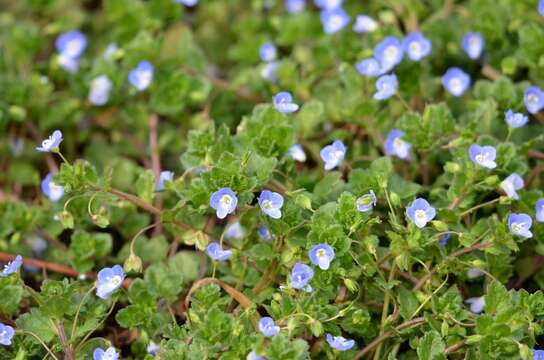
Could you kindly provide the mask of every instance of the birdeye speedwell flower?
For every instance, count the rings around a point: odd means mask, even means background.
[[[496,149],[492,146],[487,145],[485,146],[481,146],[474,144],[469,147],[469,156],[472,161],[476,164],[480,166],[485,168],[494,169],[497,165],[495,161],[496,155]]]
[[[285,6],[288,12],[292,14],[296,14],[301,12],[304,10],[305,6],[305,0],[285,0]]]
[[[415,61],[419,61],[430,54],[432,49],[432,44],[430,40],[423,36],[423,34],[419,32],[413,32],[406,37],[403,41],[402,44],[404,52],[406,53],[410,60]]]
[[[171,171],[161,171],[155,189],[155,191],[160,191],[164,190],[165,186],[165,181],[173,182],[174,173]]]
[[[513,213],[508,216],[508,226],[510,230],[513,234],[518,235],[524,238],[531,238],[533,235],[530,229],[532,225],[532,219],[529,215],[522,213]]]
[[[236,209],[238,199],[237,198],[235,193],[229,187],[225,187],[220,189],[212,194],[210,198],[210,206],[216,210],[216,214],[219,219],[223,219],[229,214],[233,213]]]
[[[347,150],[345,146],[342,141],[336,140],[332,144],[328,145],[321,149],[320,154],[321,159],[325,162],[325,167],[324,165],[325,170],[330,170],[338,166],[343,160],[345,156]]]
[[[330,34],[336,33],[342,29],[348,24],[350,20],[348,15],[342,7],[337,7],[335,8],[322,10],[320,16],[320,17],[325,33]]]
[[[363,14],[356,16],[355,22],[353,26],[353,30],[358,33],[364,33],[371,32],[375,31],[378,27],[378,23],[371,17]]]
[[[538,200],[535,205],[535,213],[536,213],[535,217],[538,222],[544,222],[544,198],[542,198]]]
[[[442,83],[445,89],[451,94],[455,96],[461,96],[468,88],[470,86],[471,80],[468,74],[467,74],[459,68],[453,67],[449,68],[442,78]]]
[[[235,222],[228,224],[225,229],[224,234],[225,239],[242,239],[245,235],[245,231],[240,222],[239,221],[235,221]]]
[[[49,137],[48,139],[43,140],[41,146],[35,149],[41,152],[50,152],[57,151],[59,146],[63,139],[61,130],[55,130]]]
[[[416,198],[406,210],[406,214],[411,221],[419,228],[423,228],[429,221],[433,220],[436,214],[435,208],[430,205],[425,199],[421,198]]]
[[[513,173],[506,178],[506,179],[501,182],[500,186],[509,198],[516,200],[520,199],[516,191],[524,188],[524,182],[522,178],[517,173]]]
[[[119,355],[116,351],[114,347],[110,347],[105,350],[101,348],[96,348],[93,353],[93,360],[117,360],[119,359]]]
[[[8,346],[12,344],[12,339],[14,335],[14,331],[13,327],[10,326],[2,323],[0,323],[0,345]]]
[[[21,267],[22,263],[22,257],[18,254],[15,259],[13,261],[9,262],[5,265],[3,269],[0,273],[0,277],[6,277],[17,272],[20,267]]]
[[[120,288],[125,278],[125,275],[123,269],[120,265],[116,265],[111,268],[105,268],[99,271],[97,275],[96,290],[96,295],[102,299],[106,299],[110,297],[116,290]]]
[[[275,219],[281,218],[281,209],[283,205],[284,200],[282,195],[278,193],[267,190],[263,190],[258,200],[259,205],[263,213]]]
[[[406,134],[402,131],[397,129],[392,129],[389,133],[384,143],[384,147],[386,154],[392,156],[396,156],[402,159],[406,160],[410,158],[410,150],[412,145],[401,138]]]
[[[356,70],[362,75],[370,77],[374,77],[379,76],[382,72],[380,67],[380,63],[374,58],[369,58],[361,61],[355,64]]]
[[[265,62],[270,62],[276,59],[277,55],[277,50],[273,43],[267,42],[262,45],[259,50],[259,55],[262,61]]]
[[[395,74],[389,75],[383,75],[378,78],[376,82],[376,91],[372,97],[376,100],[385,100],[389,98],[394,95],[397,89],[398,81],[397,83],[397,78]]]
[[[337,350],[344,351],[349,350],[354,347],[355,343],[355,341],[353,340],[349,340],[341,336],[334,336],[327,332],[326,336],[326,340],[331,347]]]
[[[292,269],[290,276],[291,286],[296,289],[301,289],[307,292],[311,292],[312,290],[311,286],[307,283],[312,279],[314,275],[314,271],[307,265],[297,262]]]
[[[110,79],[105,75],[100,75],[92,80],[91,83],[89,92],[88,99],[90,103],[97,106],[101,106],[107,103],[109,98],[112,87],[112,83]]]
[[[539,87],[533,86],[528,88],[527,88],[524,94],[524,103],[528,111],[532,114],[538,113],[540,111],[544,108],[544,93]]]
[[[376,196],[373,190],[371,189],[368,194],[366,194],[358,198],[357,197],[356,203],[358,211],[362,212],[366,212],[371,211],[376,204],[377,200]]]
[[[303,148],[300,144],[294,144],[288,151],[289,156],[290,156],[296,161],[301,162],[305,162],[307,158]]]
[[[317,266],[323,270],[328,270],[333,259],[334,259],[335,255],[334,249],[330,245],[326,244],[317,244],[309,250],[309,254],[310,260],[313,264]]]
[[[514,113],[510,108],[505,114],[505,120],[509,126],[513,128],[517,128],[522,127],[527,124],[528,120],[528,116],[525,115],[521,113]]]
[[[43,193],[49,200],[53,201],[57,201],[63,197],[64,193],[64,187],[53,182],[53,173],[48,173],[46,177],[42,180],[41,185],[41,189]]]
[[[388,72],[394,67],[401,62],[404,53],[401,42],[399,39],[393,36],[388,36],[381,41],[374,49],[374,56],[379,62],[382,73]]]
[[[154,69],[152,64],[147,61],[140,61],[134,69],[129,72],[128,79],[129,81],[137,90],[142,91],[148,88],[152,82],[153,78]]]
[[[273,336],[279,333],[281,331],[280,330],[279,326],[275,325],[274,320],[270,317],[262,317],[259,322],[259,329],[263,334],[264,336],[269,337]]]
[[[484,44],[484,40],[483,36],[479,33],[475,32],[467,32],[463,38],[462,43],[462,47],[466,53],[470,58],[474,60],[479,58],[483,52]]]
[[[280,92],[274,96],[274,105],[277,110],[282,113],[290,113],[295,112],[299,109],[299,105],[293,103],[293,99],[291,93],[287,92]]]
[[[465,300],[465,303],[469,304],[470,310],[472,313],[479,314],[483,311],[485,304],[485,300],[483,296],[479,297],[475,297],[471,298]]]
[[[210,257],[214,260],[219,261],[225,261],[229,259],[232,255],[232,250],[223,250],[220,244],[216,242],[211,242],[207,247],[207,252]]]

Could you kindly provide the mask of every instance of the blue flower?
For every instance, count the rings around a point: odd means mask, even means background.
[[[538,7],[538,11],[541,16],[544,16],[544,0],[539,0]]]
[[[467,277],[470,279],[475,279],[480,277],[484,275],[484,272],[481,270],[477,268],[470,268],[467,272]]]
[[[64,194],[64,187],[60,185],[55,184],[53,181],[53,173],[48,173],[46,177],[42,180],[41,185],[41,189],[44,195],[50,200],[55,202],[62,198]]]
[[[275,46],[271,43],[267,42],[260,47],[259,52],[260,57],[263,62],[270,62],[276,59],[277,54],[277,50]]]
[[[309,256],[312,263],[317,266],[323,270],[328,270],[332,261],[335,257],[335,253],[333,248],[327,244],[317,244],[309,250]]]
[[[58,58],[58,62],[61,67],[70,73],[74,74],[78,71],[79,67],[79,59],[70,57],[64,54],[60,54]]]
[[[279,326],[275,325],[274,320],[270,317],[262,317],[259,322],[259,329],[263,334],[264,336],[269,337],[273,336],[279,333],[281,331],[280,330]]]
[[[465,300],[465,303],[469,304],[470,310],[472,312],[476,314],[480,314],[483,310],[485,305],[485,300],[483,296],[479,297],[475,297]]]
[[[107,60],[111,60],[118,49],[118,47],[116,43],[110,43],[105,50],[103,54],[103,58]]]
[[[419,228],[425,227],[428,222],[434,219],[436,212],[435,208],[430,205],[425,199],[421,198],[416,198],[406,210],[406,214],[413,223]]]
[[[355,345],[355,341],[353,340],[348,340],[345,338],[341,336],[333,336],[329,333],[327,333],[326,336],[326,340],[331,347],[337,350],[343,351],[350,350]]]
[[[371,211],[376,204],[377,200],[376,196],[373,190],[371,189],[368,194],[366,194],[356,199],[356,204],[358,211],[362,212],[366,212]]]
[[[160,191],[164,190],[165,186],[165,181],[173,182],[174,173],[171,171],[161,171],[158,181],[155,188],[155,191]]]
[[[110,79],[105,75],[100,75],[92,80],[91,83],[89,92],[88,97],[89,102],[94,105],[101,106],[107,103],[112,87],[112,83]]]
[[[207,252],[210,257],[214,260],[219,261],[225,261],[229,259],[232,255],[232,250],[224,250],[222,249],[220,244],[216,242],[211,242],[207,247]]]
[[[119,355],[116,351],[114,347],[108,347],[105,351],[101,348],[96,348],[93,353],[93,360],[117,360],[119,359]]]
[[[374,19],[369,16],[362,14],[357,16],[356,17],[355,22],[353,26],[353,30],[358,33],[363,33],[372,32],[376,30],[378,26],[378,24]]]
[[[216,214],[219,219],[223,219],[229,214],[234,213],[237,205],[237,198],[235,193],[229,187],[225,187],[220,189],[212,194],[210,198],[210,206],[216,210]]]
[[[361,61],[356,64],[355,66],[358,72],[362,75],[370,77],[374,77],[379,76],[382,72],[380,67],[380,63],[374,58],[369,58]]]
[[[96,295],[102,299],[106,299],[110,297],[122,284],[125,278],[125,275],[123,269],[120,265],[116,265],[111,268],[104,268],[98,272],[97,276],[96,291]]]
[[[137,89],[140,91],[147,89],[150,85],[153,79],[153,73],[154,69],[152,64],[147,61],[140,61],[134,69],[129,72],[128,78],[129,82]]]
[[[534,360],[544,360],[544,350],[542,350],[532,349],[533,359]],[[539,11],[543,17],[544,15],[544,0],[541,0],[539,6]],[[540,6],[542,6],[542,9],[540,9]]]
[[[513,128],[517,128],[522,127],[527,124],[528,120],[528,116],[525,115],[521,113],[514,113],[510,108],[505,114],[505,120],[509,126]]]
[[[160,346],[154,342],[152,341],[151,340],[146,348],[146,352],[151,355],[155,357],[160,349]]]
[[[385,75],[380,76],[376,82],[376,93],[374,93],[373,98],[376,100],[384,100],[389,98],[395,94],[398,85],[397,78],[395,74]]]
[[[483,52],[484,44],[484,40],[483,36],[479,33],[475,32],[467,32],[463,38],[462,42],[462,46],[464,50],[470,58],[474,60],[479,58]]]
[[[39,236],[34,236],[29,239],[29,240],[32,251],[38,255],[39,256],[41,256],[48,246],[48,244],[46,240]]]
[[[321,149],[320,154],[321,159],[325,162],[325,167],[324,165],[325,170],[330,170],[338,166],[343,160],[345,156],[347,150],[345,146],[342,141],[336,140],[330,145],[328,145]]]
[[[520,199],[516,191],[522,189],[524,186],[524,181],[517,173],[513,173],[506,178],[506,179],[501,182],[500,186],[509,198],[516,200]]]
[[[292,269],[290,276],[291,286],[296,289],[301,289],[307,292],[311,292],[312,290],[311,286],[307,283],[312,279],[314,275],[314,271],[307,265],[297,262]]]
[[[447,243],[451,237],[451,234],[449,233],[442,235],[439,240],[439,245],[442,246],[446,246],[447,244]]]
[[[344,0],[314,0],[314,4],[318,7],[322,9],[333,9],[338,7],[342,5],[343,1]]]
[[[411,144],[401,139],[405,134],[402,130],[394,129],[389,132],[389,133],[384,143],[385,153],[390,156],[396,156],[402,159],[406,160],[410,158],[410,154]]]
[[[262,226],[258,228],[258,233],[260,238],[265,241],[270,241],[274,238],[273,237],[268,228],[264,226]]]
[[[301,162],[305,162],[306,160],[306,155],[304,151],[304,150],[300,144],[294,144],[288,151],[288,155],[292,157],[295,160]]]
[[[285,0],[285,6],[287,10],[289,13],[294,14],[299,13],[303,11],[305,7],[305,0]]]
[[[277,77],[276,72],[280,65],[280,63],[276,61],[272,61],[272,62],[267,63],[262,67],[261,72],[261,76],[262,78],[271,82],[275,82],[277,81]]]
[[[409,58],[413,61],[419,61],[430,54],[432,49],[432,44],[430,40],[425,37],[419,32],[412,32],[403,40],[402,44],[404,52],[406,52]]]
[[[43,140],[41,146],[35,149],[41,152],[50,152],[58,150],[58,148],[63,139],[61,130],[55,130],[49,137],[48,139]]]
[[[469,147],[469,156],[472,161],[476,164],[485,168],[494,169],[497,165],[495,161],[496,155],[496,149],[492,146],[487,145],[482,147],[476,144],[474,144]]]
[[[296,104],[292,102],[293,100],[291,93],[287,92],[280,92],[275,95],[275,96],[273,100],[274,105],[277,110],[282,113],[291,113],[296,111],[299,109],[299,105]]]
[[[198,2],[198,0],[176,0],[176,3],[185,5],[186,6],[191,7],[195,6]]]
[[[11,345],[13,336],[14,336],[14,330],[11,326],[0,323],[0,345],[8,346]]]
[[[83,53],[87,46],[87,40],[85,36],[80,31],[76,30],[72,30],[62,34],[58,36],[55,42],[55,46],[57,50],[61,55],[71,59],[78,59]]]
[[[533,235],[530,229],[532,225],[532,219],[529,215],[522,213],[511,213],[508,218],[508,226],[510,230],[513,234],[521,236],[525,238],[531,238]]]
[[[453,67],[449,68],[442,78],[442,83],[445,89],[450,93],[455,96],[460,96],[467,90],[470,85],[471,81],[469,75],[464,72],[459,68]]]
[[[257,354],[255,351],[252,351],[247,355],[246,360],[266,360],[266,358]]]
[[[281,194],[267,190],[263,190],[258,200],[259,205],[262,211],[267,215],[275,219],[281,218],[281,209],[283,205],[284,200]]]
[[[542,198],[538,200],[535,205],[535,213],[536,213],[535,217],[538,222],[544,222],[544,198]]]
[[[331,9],[326,9],[321,11],[320,17],[325,33],[330,34],[336,33],[345,27],[350,21],[349,17],[343,8],[338,7]]]
[[[21,266],[23,261],[22,262],[22,257],[18,254],[15,259],[13,261],[9,262],[5,265],[3,269],[0,273],[0,277],[6,277],[14,273],[16,273]]]
[[[382,73],[387,72],[400,63],[403,57],[403,52],[402,45],[399,39],[393,36],[388,36],[381,41],[374,49],[374,57],[380,62],[381,66],[380,66]]]
[[[225,239],[241,239],[245,236],[245,232],[239,221],[235,221],[235,222],[228,224],[225,229],[224,234]]]
[[[524,102],[527,109],[531,114],[537,113],[544,108],[544,93],[539,87],[534,86],[527,88],[524,94]]]

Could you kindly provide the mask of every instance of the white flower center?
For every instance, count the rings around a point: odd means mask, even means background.
[[[329,26],[332,28],[336,29],[342,26],[343,20],[343,19],[341,16],[335,15],[331,17],[329,21]]]
[[[426,219],[426,214],[424,210],[421,209],[417,209],[414,214],[416,219],[418,220],[422,220],[422,221]]]
[[[49,185],[50,196],[53,198],[57,198],[61,196],[62,196],[64,190],[63,187],[52,182],[50,182]]]
[[[262,203],[263,208],[268,209],[268,210],[272,208],[272,202],[269,200],[264,200]]]
[[[113,286],[115,286],[119,285],[122,281],[120,276],[116,275],[114,275],[106,278],[108,283],[109,283]]]
[[[71,56],[75,56],[79,51],[81,47],[81,44],[78,42],[80,41],[69,41],[66,47],[66,53]]]
[[[527,98],[528,103],[533,104],[537,103],[537,97],[533,94],[529,94],[528,93]]]
[[[390,61],[397,57],[398,51],[397,47],[393,46],[390,46],[386,48],[384,54],[385,52],[385,57]]]
[[[321,258],[326,256],[326,251],[323,249],[318,249],[316,254],[318,258]]]
[[[412,54],[416,56],[419,56],[421,53],[421,45],[419,42],[415,41],[414,41],[409,44],[409,49]]]
[[[2,330],[0,333],[0,340],[5,340],[7,335],[7,331],[6,330]]]
[[[51,138],[49,138],[42,141],[42,147],[46,149],[50,147],[53,143],[53,139]]]
[[[453,93],[457,93],[461,92],[462,89],[462,85],[460,79],[456,78],[454,78],[450,80],[449,83],[450,88]]]
[[[224,206],[229,206],[231,204],[232,200],[231,196],[227,195],[223,195],[220,200],[220,203]]]
[[[512,223],[511,227],[513,231],[519,231],[523,230],[523,228],[525,224],[526,223],[514,223],[516,222]]]

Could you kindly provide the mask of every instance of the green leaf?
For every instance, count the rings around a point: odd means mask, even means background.
[[[426,333],[420,340],[418,345],[417,350],[418,359],[423,360],[439,360],[446,359],[445,350],[445,345],[440,335],[437,331],[433,330]]]

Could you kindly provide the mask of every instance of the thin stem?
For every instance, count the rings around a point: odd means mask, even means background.
[[[60,151],[61,150],[57,150],[53,152],[57,154],[60,156],[63,161],[64,162],[68,165],[70,165],[70,164],[66,158],[64,157]]]
[[[465,211],[460,214],[460,217],[462,217],[478,209],[495,203],[501,200],[499,199],[501,198],[496,198],[494,199],[481,204],[475,206]]]
[[[391,298],[390,292],[388,290],[385,294],[383,307],[382,309],[382,313],[380,329],[380,335],[383,335],[385,328],[389,310],[389,306]],[[393,263],[390,271],[388,280],[389,283],[393,281],[395,276],[396,267],[395,263]],[[381,342],[378,346],[374,355],[374,360],[379,360],[381,351],[382,344]]]
[[[58,358],[45,343],[39,336],[30,331],[26,330],[16,330],[16,332],[19,332],[23,334],[27,334],[32,336],[36,339],[37,339],[39,343],[43,346],[51,357],[53,357],[53,359],[58,360]]]
[[[115,307],[116,301],[114,301],[108,312],[104,318],[90,331],[89,331],[78,345],[79,346],[76,346],[75,352],[77,353],[78,351],[81,347],[86,341],[91,334],[99,328],[110,315]]]
[[[85,294],[78,306],[74,320],[71,331],[70,339],[73,339],[75,334],[78,318],[83,304],[87,298],[92,292],[95,288],[97,286],[93,285]]]

